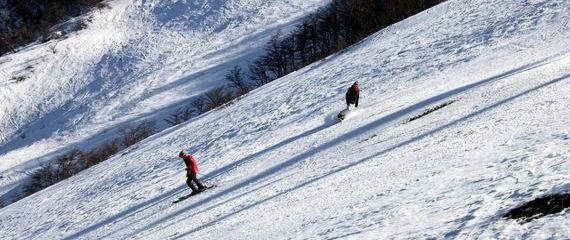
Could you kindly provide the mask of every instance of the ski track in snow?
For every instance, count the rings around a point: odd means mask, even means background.
[[[163,131],[80,174],[0,210],[0,238],[5,239],[174,239],[423,239],[427,238],[468,239],[568,239],[570,235],[568,211],[551,215],[523,224],[501,218],[504,213],[524,202],[546,194],[570,191],[570,123],[570,48],[568,22],[570,4],[566,1],[484,1],[451,0],[379,32],[349,49],[255,90],[238,102]],[[191,148],[197,158],[205,181],[218,187],[179,203],[171,204],[174,199],[187,193],[182,162],[176,155],[181,148]],[[355,79],[361,83],[361,105],[350,119],[338,124],[334,117],[344,106],[344,92]],[[411,122],[405,120],[441,103],[455,100],[451,104]],[[179,79],[172,71],[158,67],[137,74],[160,75]],[[151,9],[177,9],[176,5],[144,1],[140,4]],[[161,60],[159,56],[135,56],[150,66]],[[163,86],[163,90],[190,86],[176,80]],[[204,27],[216,26],[217,21],[205,17]],[[196,5],[218,3],[209,1],[194,1]],[[119,95],[116,104],[132,95]],[[228,58],[229,53],[210,58]],[[229,45],[221,40],[220,50]],[[119,69],[110,74],[125,74]]]

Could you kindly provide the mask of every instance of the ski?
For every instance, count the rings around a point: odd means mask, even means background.
[[[184,196],[180,197],[176,200],[173,201],[173,203],[177,203],[187,199],[195,195],[197,195],[206,191],[209,189],[216,187],[218,185],[213,185],[203,188],[205,189],[199,192],[193,192]]]

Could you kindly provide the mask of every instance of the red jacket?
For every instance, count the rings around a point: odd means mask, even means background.
[[[191,154],[187,154],[189,155],[181,156],[183,159],[187,167],[188,173],[191,174],[199,174],[198,165],[195,158]]]

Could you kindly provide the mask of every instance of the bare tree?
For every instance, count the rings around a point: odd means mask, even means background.
[[[294,33],[295,37],[296,37],[295,46],[295,51],[298,52],[298,57],[301,64],[301,66],[305,66],[309,64],[310,64],[310,42],[309,38],[310,30],[310,24],[307,22],[303,22],[302,24],[298,25]]]
[[[25,187],[24,191],[26,195],[30,195],[43,189],[57,182],[55,176],[53,168],[51,163],[41,163],[39,169],[32,174],[30,183]]]
[[[266,68],[267,71],[271,73],[271,78],[276,79],[286,75],[288,67],[287,63],[288,63],[286,54],[282,47],[280,39],[280,34],[277,33],[270,38],[266,47],[266,54],[261,57],[261,61]]]
[[[57,180],[60,181],[70,177],[76,174],[79,170],[76,166],[77,161],[77,157],[81,155],[81,151],[77,149],[73,149],[68,153],[57,158],[56,163],[57,161],[57,170],[56,168],[57,174]]]
[[[268,72],[268,67],[259,59],[253,62],[249,67],[249,76],[257,87],[264,85],[274,80],[275,79],[271,77],[267,74]]]
[[[174,126],[191,119],[192,115],[192,112],[190,108],[189,107],[185,109],[181,108],[177,109],[173,114],[171,114],[169,118],[165,119],[164,119],[169,125]]]
[[[126,147],[128,147],[135,144],[140,141],[150,136],[155,133],[155,126],[154,122],[145,120],[146,121],[143,121],[139,124],[133,127],[127,127],[122,129],[121,132],[121,143]]]
[[[221,106],[226,103],[232,100],[233,99],[231,95],[225,91],[224,87],[218,87],[204,94],[204,96],[208,103],[209,107],[209,109],[212,109]]]
[[[229,82],[233,88],[236,88],[240,93],[244,93],[250,90],[243,76],[241,67],[240,67],[236,65],[236,66],[225,75],[225,80]]]
[[[206,98],[202,96],[201,96],[194,98],[194,100],[192,101],[192,105],[196,110],[199,114],[201,114],[206,112],[209,110],[208,107],[208,103]]]
[[[283,56],[284,67],[284,71],[285,75],[286,75],[298,69],[302,66],[300,62],[298,65],[296,60],[297,51],[296,44],[297,38],[293,35],[292,35],[283,39],[280,43],[280,50]]]
[[[113,139],[108,142],[97,148],[82,153],[79,157],[83,164],[85,168],[87,168],[95,165],[106,160],[110,157],[118,152],[120,144],[118,139]]]
[[[4,53],[9,52],[15,53],[16,51],[13,45],[13,41],[11,38],[8,33],[4,32],[2,33],[0,33],[0,55]]]
[[[39,169],[34,172],[31,176],[31,180],[29,184],[24,188],[24,192],[26,195],[30,195],[41,190],[46,188],[54,184],[70,177],[76,174],[80,170],[74,166],[77,164],[77,157],[81,155],[81,151],[74,149],[68,153],[61,156],[57,157],[55,163],[50,162],[40,164]]]

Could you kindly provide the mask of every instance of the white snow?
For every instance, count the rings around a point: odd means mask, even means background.
[[[97,10],[91,15],[86,17],[90,22],[88,28],[63,40],[58,40],[35,46],[16,54],[0,57],[0,174],[0,194],[11,196],[19,192],[19,188],[27,173],[32,172],[39,163],[50,160],[74,147],[81,149],[90,149],[119,134],[117,128],[146,119],[155,120],[163,130],[166,126],[164,120],[177,109],[189,106],[191,98],[224,83],[223,77],[235,64],[246,67],[247,61],[261,54],[260,49],[272,34],[295,25],[304,16],[327,4],[327,0],[299,0],[282,2],[274,1],[250,0],[214,1],[210,0],[188,1],[132,1],[118,0],[109,2],[110,9]],[[26,77],[24,81],[14,83],[17,77]]]
[[[570,219],[567,211],[522,224],[500,217],[512,208],[542,195],[570,191],[570,33],[569,28],[570,2],[561,0],[523,1],[451,0],[377,33],[349,49],[255,90],[236,103],[165,130],[79,174],[0,210],[0,238],[5,239],[401,239],[436,238],[483,239],[570,239]],[[96,74],[109,83],[95,81],[91,88],[108,87],[109,100],[99,102],[89,98],[93,91],[84,92],[85,99],[72,104],[83,105],[91,116],[73,126],[79,134],[113,126],[118,122],[135,120],[140,113],[128,104],[146,106],[147,114],[188,97],[182,94],[177,100],[165,99],[189,90],[195,84],[192,70],[170,68],[169,61],[176,42],[175,33],[164,30],[173,39],[163,51],[144,54],[130,42],[126,56],[139,59],[124,65],[104,61],[113,71],[104,70]],[[203,181],[219,186],[175,205],[172,201],[189,192],[185,184],[184,164],[176,155],[182,148],[190,148],[199,161]],[[242,44],[232,45],[223,31],[211,43],[221,54],[183,56],[175,53],[171,63],[184,61],[200,70],[243,52]],[[361,86],[360,106],[349,120],[337,124],[336,114],[344,108],[344,92],[356,79]],[[411,122],[405,121],[431,107],[454,100],[452,104]],[[136,98],[144,89],[133,86],[144,82],[158,93],[146,98]],[[250,21],[240,19],[235,22],[236,31],[249,36]],[[155,8],[179,9],[168,0],[154,4],[128,5]],[[203,23],[185,27],[209,27],[220,21],[204,12]],[[25,146],[1,156],[20,156],[30,151]],[[23,91],[35,81],[26,80],[22,85],[12,84],[13,91]],[[47,139],[28,148],[55,146]],[[78,138],[62,134],[59,141],[71,142]],[[10,56],[13,61],[0,65],[4,70],[20,58]],[[281,5],[302,7],[300,2],[287,1]],[[163,24],[184,28],[164,19],[156,16]],[[69,60],[69,68],[88,68]],[[122,40],[113,37],[108,43],[112,46]],[[116,93],[118,85],[130,90]],[[249,7],[253,2],[233,1]],[[203,77],[203,81],[214,82],[215,77]],[[22,99],[22,108],[28,107],[27,100]],[[128,81],[116,76],[131,76]],[[210,68],[204,74],[218,72]],[[195,15],[184,15],[188,21]]]

